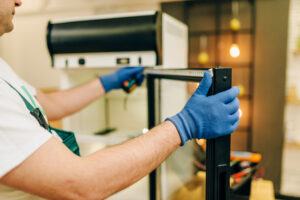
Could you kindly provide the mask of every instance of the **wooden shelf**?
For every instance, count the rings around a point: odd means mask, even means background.
[[[253,30],[251,29],[242,29],[240,30],[236,32],[235,32],[231,30],[218,30],[202,31],[189,31],[189,36],[192,37],[198,37],[202,35],[229,35],[234,34],[238,35],[245,34],[253,34]]]
[[[247,63],[221,63],[221,66],[227,67],[238,68],[251,68],[253,67],[253,63],[251,62]],[[199,63],[194,62],[190,62],[189,65],[190,68],[207,68],[209,66],[215,66],[215,63],[208,63],[204,65],[200,65]]]

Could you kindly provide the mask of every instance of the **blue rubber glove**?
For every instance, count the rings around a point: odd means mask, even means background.
[[[216,138],[222,136],[227,135],[233,132],[238,127],[239,121],[239,101],[237,97],[239,94],[239,90],[236,86],[230,89],[212,96],[206,96],[210,88],[212,83],[212,79],[211,75],[206,71],[204,77],[202,80],[199,87],[189,100],[182,111],[176,115],[167,119],[173,123],[176,127],[180,135],[183,146],[188,140],[195,139],[200,139],[202,138],[207,139]]]
[[[144,79],[143,70],[145,69],[142,67],[125,67],[118,70],[114,73],[108,75],[102,76],[99,78],[104,88],[106,93],[114,89],[121,89],[124,82],[132,79],[136,79],[137,83],[137,84],[139,87],[142,83]]]

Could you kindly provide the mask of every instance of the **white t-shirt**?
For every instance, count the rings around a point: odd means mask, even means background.
[[[40,126],[38,122],[29,112],[25,104],[17,92],[12,89],[3,79],[10,83],[12,85],[31,103],[30,97],[20,88],[25,87],[32,97],[36,95],[36,90],[16,75],[9,65],[0,58],[0,178],[2,177],[20,164],[53,136],[50,133]],[[23,199],[34,199],[34,197],[22,192],[0,185],[0,200]],[[38,106],[38,101],[34,100]]]

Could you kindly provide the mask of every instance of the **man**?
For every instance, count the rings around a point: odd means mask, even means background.
[[[103,199],[129,186],[137,181],[157,167],[174,151],[189,140],[197,138],[211,138],[229,134],[237,128],[239,121],[239,102],[237,98],[239,91],[235,87],[229,90],[210,97],[206,96],[212,82],[210,74],[206,73],[199,87],[180,113],[170,118],[150,131],[146,134],[116,146],[98,151],[88,157],[79,157],[74,154],[55,136],[40,126],[36,119],[29,113],[22,99],[18,93],[25,96],[27,100],[37,107],[43,107],[47,119],[59,119],[74,113],[106,93],[114,89],[120,89],[123,81],[136,77],[140,85],[143,78],[142,68],[124,68],[112,74],[91,81],[81,86],[68,90],[47,94],[37,91],[18,77],[4,61],[0,58],[0,179],[1,187],[8,191],[0,194],[0,199],[8,199],[14,188],[38,196],[49,199]],[[16,7],[21,6],[21,0],[0,0],[0,35],[12,31],[13,27],[12,20]]]

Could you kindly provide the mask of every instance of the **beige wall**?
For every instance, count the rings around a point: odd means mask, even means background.
[[[257,6],[256,33],[255,66],[254,81],[255,79],[254,94],[254,105],[253,128],[253,150],[263,153],[263,164],[266,170],[266,178],[271,179],[275,184],[276,191],[279,191],[281,179],[282,153],[284,134],[283,122],[285,98],[285,79],[287,60],[287,40],[288,26],[289,0],[257,0]]]

